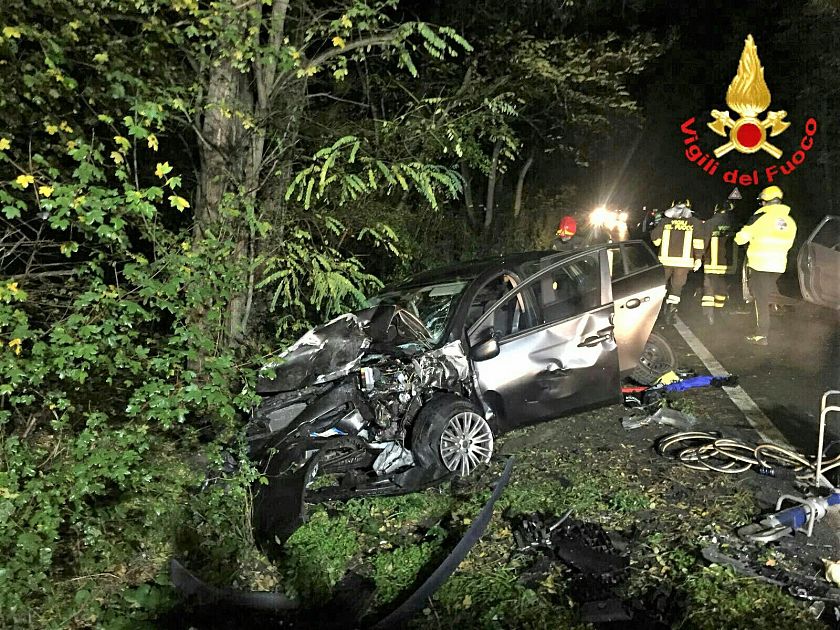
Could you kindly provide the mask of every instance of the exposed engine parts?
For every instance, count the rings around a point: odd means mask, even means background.
[[[443,461],[440,466],[433,452],[413,452],[411,435],[420,411],[435,395],[457,396],[468,404],[472,394],[469,364],[460,340],[433,350],[427,329],[406,310],[391,306],[341,316],[309,332],[265,370],[256,390],[265,398],[254,412],[247,431],[252,458],[261,462],[271,487],[257,488],[262,501],[275,505],[289,496],[335,498],[418,489],[447,475],[454,469]],[[279,515],[285,508],[276,507],[277,516],[262,514],[260,530],[294,532],[292,521],[302,520],[303,502],[295,498],[292,514]],[[490,449],[483,458],[472,456],[476,463],[489,460]],[[279,494],[274,485],[292,486]],[[277,517],[290,521],[278,527]]]

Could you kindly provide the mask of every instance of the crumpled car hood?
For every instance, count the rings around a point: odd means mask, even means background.
[[[326,323],[310,330],[279,356],[278,360],[264,366],[263,370],[274,369],[274,378],[259,377],[256,390],[258,394],[268,394],[291,391],[341,378],[358,368],[366,351],[386,353],[397,352],[412,354],[425,351],[431,347],[431,336],[421,321],[404,308],[396,306],[378,306],[353,313],[341,315]]]

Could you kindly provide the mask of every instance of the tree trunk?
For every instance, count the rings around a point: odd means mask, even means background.
[[[260,218],[260,193],[264,183],[262,174],[265,156],[266,131],[265,124],[273,110],[278,64],[272,54],[254,60],[251,75],[239,71],[223,56],[217,65],[210,66],[204,117],[199,129],[201,170],[198,176],[200,193],[196,211],[195,237],[200,238],[206,228],[222,219],[219,210],[227,192],[237,196],[236,205],[253,208],[255,218]],[[244,211],[225,225],[234,243],[233,262],[250,268],[241,290],[231,296],[226,313],[226,343],[230,345],[241,341],[247,329],[256,279],[253,266],[258,247],[253,222]],[[261,31],[265,33],[271,49],[280,50],[284,34],[288,0],[277,0],[272,6],[272,11],[267,23],[261,23],[258,14],[250,31],[258,45]],[[239,115],[230,115],[231,111],[253,116],[258,126],[250,131],[245,129]]]
[[[207,108],[198,130],[199,142],[200,171],[198,175],[198,201],[195,214],[195,236],[200,239],[204,228],[216,222],[219,217],[218,210],[224,195],[228,190],[232,179],[236,178],[236,173],[232,172],[232,164],[228,162],[228,157],[236,154],[236,146],[241,127],[239,120],[231,116],[225,117],[221,107],[215,106]],[[238,72],[227,60],[222,60],[218,66],[211,66],[206,96],[206,103],[214,105],[225,104],[229,107],[238,101],[240,84]]]
[[[469,168],[464,161],[460,161],[460,171],[464,184],[464,200],[468,219],[473,228],[477,223],[476,218],[474,200],[472,194],[472,180]]]
[[[496,178],[498,169],[498,164],[502,146],[502,141],[498,139],[494,146],[488,178],[485,213],[483,226],[485,230],[489,229],[493,219],[496,182]]]
[[[534,157],[532,153],[520,170],[517,181],[515,193],[513,213],[515,218],[518,218],[521,210],[522,198],[524,183],[527,173],[534,161]]]

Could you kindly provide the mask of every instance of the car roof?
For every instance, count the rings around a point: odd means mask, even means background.
[[[599,246],[577,249],[566,252],[559,252],[548,250],[511,253],[469,261],[460,262],[418,273],[400,282],[386,287],[383,292],[433,284],[463,280],[471,280],[489,271],[498,270],[517,266],[529,261],[538,260],[547,256],[555,256],[559,258],[599,248]]]

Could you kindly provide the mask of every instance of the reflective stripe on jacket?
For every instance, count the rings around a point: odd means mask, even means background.
[[[703,237],[703,230],[702,223],[693,216],[688,218],[666,218],[655,227],[651,234],[652,243],[658,248],[658,256],[663,265],[673,267],[693,268],[694,260],[701,257],[705,245]]]
[[[749,221],[735,236],[735,242],[740,245],[749,244],[747,250],[747,266],[757,271],[782,273],[786,270],[787,254],[793,244],[796,233],[796,222],[789,216],[790,207],[783,204],[772,204],[760,208]]]
[[[728,274],[734,274],[738,268],[738,247],[734,241],[734,228],[731,213],[727,212],[719,212],[704,223],[706,241],[707,245],[703,258],[704,273],[719,275]]]

